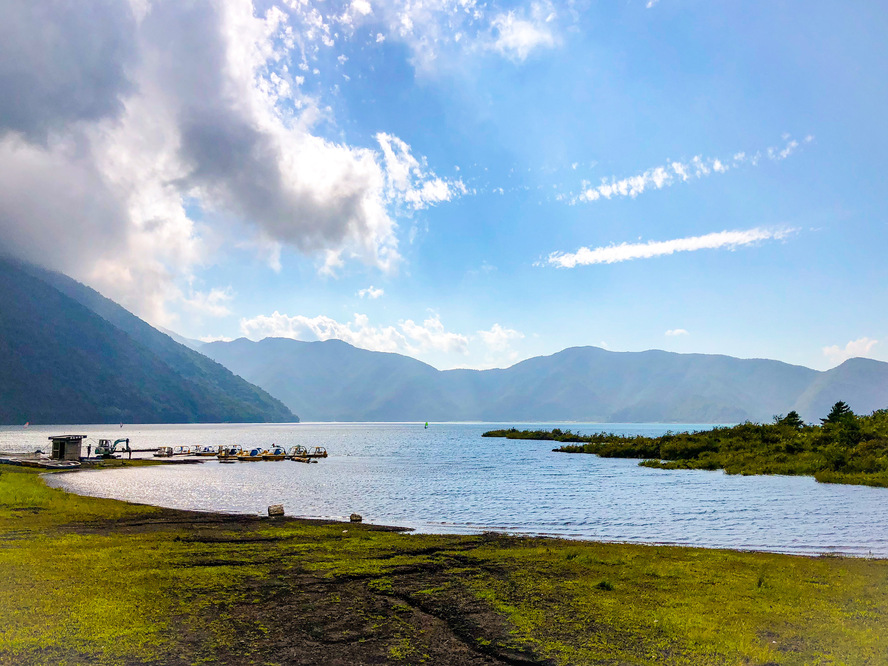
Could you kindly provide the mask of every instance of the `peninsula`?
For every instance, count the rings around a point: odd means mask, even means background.
[[[570,453],[589,453],[609,458],[642,458],[640,465],[654,468],[722,470],[730,474],[772,474],[813,476],[819,482],[888,487],[888,409],[878,410],[867,416],[857,416],[844,402],[838,401],[819,425],[805,424],[794,410],[785,416],[776,416],[771,424],[744,423],[731,427],[720,427],[698,432],[668,433],[660,437],[628,436],[606,433],[583,435],[566,430],[525,430],[509,429],[488,431],[482,436],[557,441],[563,444],[554,451]]]

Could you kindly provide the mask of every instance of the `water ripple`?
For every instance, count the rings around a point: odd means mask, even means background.
[[[888,496],[887,489],[819,484],[809,477],[733,476],[718,472],[638,468],[636,461],[554,453],[552,443],[482,439],[480,433],[498,424],[435,424],[427,430],[413,424],[300,424],[294,425],[128,426],[118,431],[100,427],[0,428],[0,449],[45,447],[46,435],[67,431],[98,437],[129,437],[137,447],[189,444],[269,444],[326,446],[331,457],[314,466],[287,462],[223,465],[213,461],[201,465],[111,470],[54,476],[50,482],[75,492],[179,508],[244,513],[263,513],[269,504],[283,503],[289,515],[343,518],[356,511],[370,522],[404,525],[428,532],[474,532],[493,530],[574,538],[687,545],[813,554],[834,553],[888,557],[888,516],[882,509]],[[659,434],[682,426],[608,425],[605,430],[630,434]],[[595,433],[603,426],[568,424],[572,429]]]

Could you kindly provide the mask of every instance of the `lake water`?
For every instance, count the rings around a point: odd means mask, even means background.
[[[241,444],[325,446],[331,457],[311,466],[288,461],[222,464],[212,460],[203,464],[84,472],[51,476],[49,483],[74,492],[184,509],[263,514],[269,504],[282,503],[288,515],[343,519],[353,512],[362,514],[366,522],[411,527],[423,532],[462,533],[490,530],[593,540],[674,544],[808,554],[837,553],[888,558],[888,489],[820,484],[806,477],[732,476],[720,472],[655,470],[636,466],[638,461],[552,452],[553,443],[482,438],[484,430],[521,424],[432,424],[426,431],[421,424],[316,424],[259,425],[75,426],[0,429],[0,451],[46,449],[48,434],[88,434],[94,447],[98,437],[129,437],[135,449],[166,445]],[[666,431],[705,428],[695,425],[545,424],[587,433],[602,431],[656,435]]]

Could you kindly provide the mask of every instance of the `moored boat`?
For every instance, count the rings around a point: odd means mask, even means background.
[[[192,453],[192,446],[178,446],[173,449],[171,456],[186,456]]]
[[[169,446],[160,446],[157,450],[153,455],[155,457],[171,457],[173,454],[173,448]]]
[[[285,448],[273,444],[270,450],[266,450],[262,455],[263,460],[272,461],[277,461],[284,460],[287,454]]]
[[[266,452],[260,447],[255,447],[246,452],[243,451],[236,456],[238,460],[243,461],[259,461],[264,460],[263,455]]]
[[[217,456],[221,462],[230,462],[235,460],[239,454],[243,454],[243,449],[240,445],[234,444],[236,445],[226,445],[220,446]]]
[[[306,455],[306,457],[311,458],[324,458],[328,457],[325,447],[320,446],[316,446],[309,451]]]
[[[208,445],[205,445],[198,448],[191,453],[194,455],[204,457],[217,456],[221,447]]]

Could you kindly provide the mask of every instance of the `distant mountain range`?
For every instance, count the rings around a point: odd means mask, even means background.
[[[277,397],[307,421],[375,421],[478,420],[503,422],[556,421],[703,423],[770,421],[774,414],[797,410],[804,420],[817,422],[837,400],[843,400],[860,414],[888,406],[888,363],[857,358],[824,372],[771,360],[741,359],[720,355],[680,354],[662,351],[614,352],[594,347],[569,348],[550,356],[532,358],[505,369],[440,371],[415,359],[396,354],[361,350],[341,341],[304,342],[271,337],[255,343],[246,339],[204,344],[199,350]]]
[[[358,349],[342,341],[308,342],[271,338],[256,342],[244,339],[204,344],[157,330],[97,292],[65,276],[0,257],[0,420],[1,424],[244,422],[293,422],[301,418],[318,421],[446,421],[475,420],[504,422],[553,421],[709,423],[770,420],[774,414],[797,410],[807,422],[826,415],[834,401],[844,400],[859,414],[888,406],[888,363],[857,358],[825,372],[768,360],[657,351],[615,353],[595,347],[570,348],[549,356],[532,358],[505,369],[440,371],[411,357]]]
[[[93,290],[65,276],[0,257],[0,424],[152,423],[217,422],[291,422],[299,419],[281,402],[205,356],[182,345]]]

